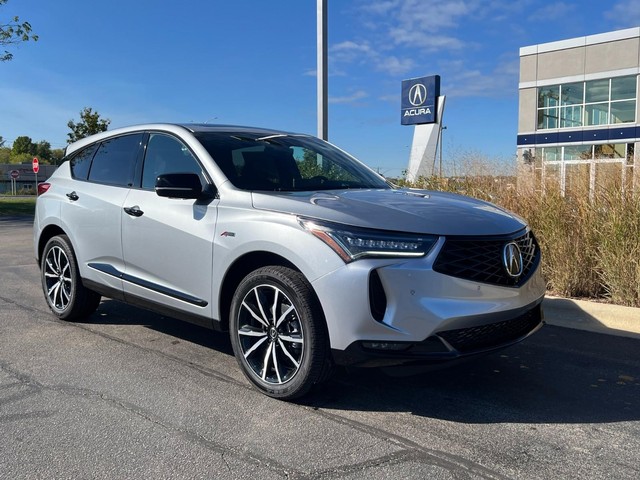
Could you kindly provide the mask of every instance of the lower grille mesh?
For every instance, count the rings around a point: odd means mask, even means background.
[[[514,319],[496,323],[460,329],[444,331],[437,334],[454,348],[462,353],[469,353],[497,347],[504,344],[508,344],[528,334],[540,324],[541,320],[540,308],[539,306],[522,315]]]

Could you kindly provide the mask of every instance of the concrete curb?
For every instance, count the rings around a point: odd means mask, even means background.
[[[543,302],[543,307],[546,324],[594,332],[640,339],[640,308],[628,307],[603,303],[550,296],[547,296]]]

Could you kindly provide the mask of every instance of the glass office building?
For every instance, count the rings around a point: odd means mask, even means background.
[[[640,189],[640,103],[637,98],[640,87],[640,27],[520,48],[519,118],[517,143],[520,180],[531,182],[538,191],[558,187],[563,194],[588,192],[590,196],[596,195],[599,187],[613,185],[622,189]]]

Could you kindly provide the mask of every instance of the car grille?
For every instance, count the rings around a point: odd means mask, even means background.
[[[540,306],[537,307],[518,317],[510,320],[474,327],[438,332],[437,335],[443,339],[455,349],[461,353],[468,353],[485,350],[509,344],[518,340],[530,333],[541,323],[541,315]]]
[[[495,237],[448,237],[434,265],[433,269],[437,272],[451,276],[479,282],[503,286],[517,287],[525,283],[536,269],[540,261],[540,249],[532,232],[528,231],[520,235]],[[523,272],[517,279],[509,276],[503,263],[503,252],[505,245],[513,241],[519,246],[523,261]]]

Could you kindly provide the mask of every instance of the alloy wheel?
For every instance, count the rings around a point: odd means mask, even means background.
[[[59,311],[64,311],[69,305],[71,301],[73,282],[70,263],[66,253],[60,246],[54,245],[47,252],[44,264],[44,275],[47,299],[52,307]]]
[[[304,332],[299,315],[293,303],[282,290],[273,285],[263,284],[253,287],[244,297],[238,311],[238,326],[237,333],[242,355],[246,363],[257,378],[271,385],[281,385],[291,380],[299,370],[302,363],[304,351]]]

